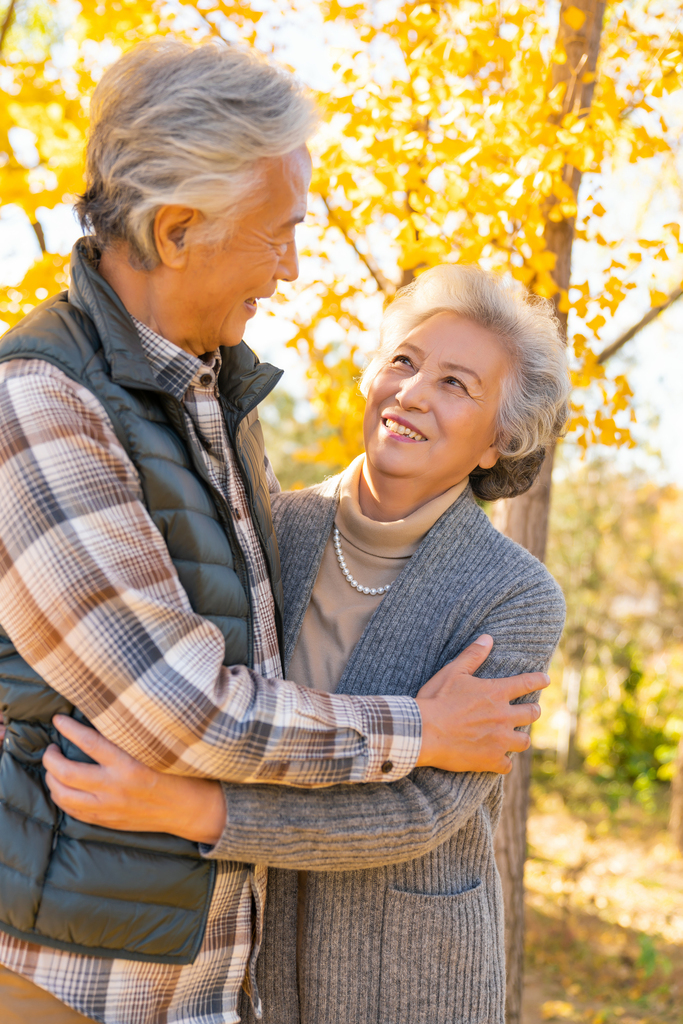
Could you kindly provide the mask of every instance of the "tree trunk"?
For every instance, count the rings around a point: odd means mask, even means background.
[[[564,83],[566,87],[562,110],[556,119],[559,123],[566,114],[573,113],[580,118],[588,115],[593,98],[594,82],[601,37],[605,4],[596,0],[562,0],[556,48],[565,52],[567,57],[565,64],[552,64],[552,87]],[[575,217],[561,218],[546,221],[544,236],[547,249],[557,256],[553,276],[558,288],[566,292],[569,286],[571,274],[571,260],[575,221]],[[578,169],[568,164],[564,169],[564,180],[571,188],[576,200],[582,176]],[[563,15],[570,7],[586,15],[583,24],[579,29],[571,28]],[[566,312],[559,315],[565,327],[567,320]],[[556,205],[552,197],[549,201],[549,207]]]
[[[524,982],[524,889],[523,880],[527,841],[526,826],[528,810],[532,760],[532,750],[515,756],[512,772],[504,780],[504,809],[495,839],[495,853],[502,884],[505,910],[505,947],[507,980],[506,999],[506,1021],[520,1021]]]
[[[524,957],[523,943],[524,865],[526,846],[526,814],[531,763],[530,754],[518,759],[505,783],[506,797],[496,843],[496,854],[505,896],[506,910],[507,994],[506,1010],[507,1024],[521,1024]],[[581,118],[589,112],[594,89],[594,79],[599,51],[605,4],[596,0],[562,0],[557,40],[558,49],[563,48],[568,58],[565,63],[552,65],[552,87],[564,81],[566,85],[563,110],[558,120],[571,111]],[[499,529],[543,560],[545,555],[551,492],[552,453],[549,453],[537,480],[527,494],[503,503],[494,513],[494,522]],[[553,277],[559,289],[558,298],[569,288],[574,224],[574,217],[546,221],[545,238],[546,248],[557,256]],[[582,173],[568,165],[563,176],[577,197]],[[579,29],[571,28],[563,16],[569,8],[576,8],[586,16]],[[563,326],[567,323],[566,314],[560,314]],[[548,208],[556,204],[551,200]]]
[[[557,764],[562,772],[576,768],[576,740],[578,725],[581,685],[581,672],[577,667],[570,665],[565,667],[563,675],[563,688],[565,700],[564,713],[564,720],[558,734],[557,747]]]
[[[670,830],[673,838],[679,850],[683,855],[683,738],[679,742],[676,766],[676,773],[673,778],[671,789]]]
[[[519,1024],[521,1019],[524,967],[524,869],[527,839],[526,830],[532,755],[530,750],[514,759],[512,772],[505,778],[504,787],[505,798],[500,824],[496,834],[495,853],[502,884],[505,908],[505,943],[507,972],[506,1017],[508,1024]],[[547,455],[537,479],[529,491],[518,498],[499,502],[494,507],[492,518],[495,526],[502,532],[525,547],[540,560],[544,559],[547,540],[553,454],[551,450]]]

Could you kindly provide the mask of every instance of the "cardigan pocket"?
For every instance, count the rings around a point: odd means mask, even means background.
[[[489,906],[481,880],[477,880],[470,889],[451,895],[424,895],[390,889],[385,892],[382,932],[378,1024],[488,1024],[491,977],[490,973],[493,932]]]

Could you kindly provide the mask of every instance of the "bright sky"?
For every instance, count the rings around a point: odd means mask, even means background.
[[[640,444],[634,451],[602,450],[621,465],[640,464],[655,476],[683,485],[683,302],[678,301],[627,345],[609,370],[626,370],[635,393],[635,409],[638,421],[633,431]],[[654,160],[646,166],[632,166],[601,177],[600,199],[609,212],[600,225],[604,236],[612,239],[648,236],[648,226],[680,220],[683,198],[675,182],[664,181]],[[264,46],[272,41],[280,58],[295,68],[301,78],[316,89],[327,90],[333,85],[329,27],[324,26],[313,0],[303,5],[295,20],[284,16],[277,3],[262,0],[267,12],[259,27]],[[284,386],[300,399],[299,410],[302,418],[306,418],[306,384],[300,359],[284,345],[293,330],[279,308],[272,306],[274,316],[261,309],[248,328],[246,339],[265,359],[285,368]],[[17,283],[39,253],[36,239],[25,215],[16,207],[6,206],[0,212],[0,282]],[[80,232],[69,208],[62,205],[53,210],[38,210],[49,251],[67,253]],[[603,344],[607,344],[648,311],[648,277],[647,273],[620,308],[614,321],[603,331]],[[586,243],[576,243],[574,263],[584,280],[598,269],[599,247]],[[683,278],[683,263],[673,260],[660,266],[661,272],[660,290],[668,291]],[[27,165],[33,160],[31,138],[20,134],[11,141]],[[350,270],[349,256],[340,252],[337,275]],[[596,181],[585,180],[581,195],[596,194]],[[683,135],[683,111],[671,110],[671,121],[680,123]],[[377,326],[381,308],[377,302],[371,310],[371,318]],[[313,277],[318,268],[303,263],[302,274]],[[59,0],[65,10],[75,10],[71,0]],[[300,239],[305,243],[306,227],[302,226]],[[338,47],[343,41],[337,34],[333,42]],[[683,160],[678,175],[683,182]]]

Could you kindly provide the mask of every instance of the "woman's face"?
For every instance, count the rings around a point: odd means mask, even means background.
[[[483,327],[449,312],[436,314],[413,330],[392,352],[370,384],[364,421],[364,435],[368,468],[373,474],[402,479],[416,496],[429,500],[464,479],[476,466],[491,468],[497,460],[496,425],[503,381],[509,369],[508,356],[499,338]]]

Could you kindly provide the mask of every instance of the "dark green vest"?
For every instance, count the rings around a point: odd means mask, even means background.
[[[0,706],[8,726],[0,763],[0,930],[38,944],[92,955],[177,964],[192,963],[200,948],[213,887],[215,864],[201,858],[197,845],[168,835],[124,833],[80,823],[58,810],[45,786],[42,753],[54,741],[70,759],[90,760],[58,734],[50,722],[57,711],[86,722],[83,715],[49,686],[27,664],[0,627]],[[194,611],[217,625],[225,638],[225,664],[253,664],[251,614],[245,565],[225,499],[211,485],[200,456],[187,435],[181,402],[160,390],[143,353],[135,327],[119,298],[90,264],[82,241],[74,248],[70,291],[43,303],[0,341],[0,363],[15,358],[45,359],[88,388],[105,407],[118,438],[140,474],[147,510],[163,537]],[[281,372],[263,363],[243,344],[223,350],[219,389],[228,432],[238,460],[275,595],[277,624],[280,637],[282,598],[279,562],[264,471],[264,446],[256,407],[278,381]]]

